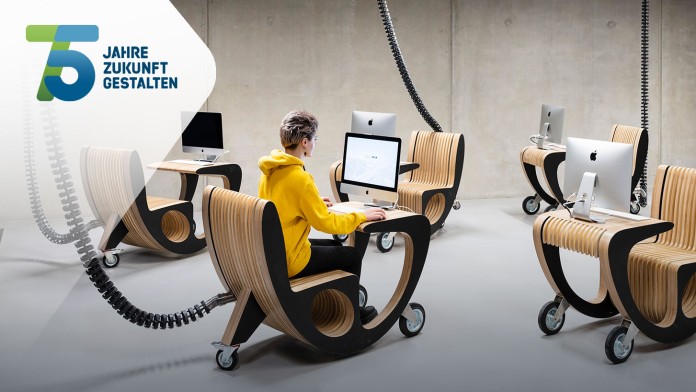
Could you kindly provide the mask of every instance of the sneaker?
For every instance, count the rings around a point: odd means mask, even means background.
[[[368,323],[373,320],[378,316],[378,312],[374,306],[366,306],[360,309],[360,314],[361,322],[363,325]]]

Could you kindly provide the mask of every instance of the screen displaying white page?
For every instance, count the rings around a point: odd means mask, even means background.
[[[343,179],[356,182],[390,188],[395,188],[396,184],[399,158],[398,156],[399,144],[394,142],[379,140],[349,137],[346,141],[345,160],[345,166],[343,169]]]

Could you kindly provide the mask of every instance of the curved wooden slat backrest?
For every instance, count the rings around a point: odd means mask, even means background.
[[[245,290],[250,290],[266,315],[265,323],[274,328],[300,339],[304,340],[287,317],[278,295],[288,293],[290,289],[285,261],[284,244],[278,216],[274,204],[268,201],[229,190],[208,186],[204,192],[203,216],[206,239],[213,264],[218,275],[225,288],[239,298]],[[281,276],[285,279],[272,279]]]
[[[136,151],[130,150],[90,146],[82,148],[81,161],[83,184],[91,207],[96,217],[107,225],[114,214],[120,218],[129,230],[123,242],[133,245],[157,250],[168,254],[172,253],[160,245],[153,237],[144,222],[139,209],[147,205],[144,178],[140,159]]]
[[[416,213],[425,215],[431,223],[431,233],[437,231],[444,223],[455,200],[462,174],[464,155],[464,139],[462,134],[437,132],[413,131],[409,143],[408,160],[419,164],[418,168],[408,173],[404,181],[399,183],[399,202]]]
[[[631,189],[634,189],[637,185],[642,175],[645,162],[647,158],[648,140],[648,134],[642,128],[624,125],[615,124],[612,128],[610,141],[614,142],[630,144],[634,145],[633,156],[633,160]]]
[[[676,285],[677,266],[687,263],[696,263],[696,188],[696,170],[688,168],[660,165],[657,170],[654,186],[651,210],[651,217],[671,222],[675,225],[672,230],[659,234],[654,242],[634,247],[629,255],[628,273],[632,296],[642,315],[656,325],[669,326],[678,318],[677,303],[682,300],[683,313],[689,317],[696,317],[696,280],[692,277],[680,293]]]
[[[82,148],[81,155],[82,176],[86,194],[96,218],[105,223],[113,213],[124,216],[144,186],[144,179],[142,173],[132,170],[141,163],[136,152],[131,150],[106,148],[90,146]]]
[[[657,170],[656,179],[654,186],[651,216],[658,219],[674,222],[674,228],[658,237],[657,243],[694,252],[696,251],[696,169],[672,166],[660,165]]]
[[[429,184],[435,187],[444,188],[450,188],[454,186],[457,181],[457,175],[461,170],[457,170],[457,154],[460,147],[459,143],[463,143],[463,138],[461,134],[453,133],[422,131],[413,131],[409,143],[408,160],[420,164],[419,168],[410,172],[405,181],[412,182]]]

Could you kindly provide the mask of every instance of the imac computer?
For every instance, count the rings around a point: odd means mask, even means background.
[[[362,111],[352,111],[351,132],[365,134],[394,137],[396,134],[396,115],[391,113],[366,112]]]
[[[394,203],[398,200],[397,188],[398,184],[401,138],[353,133],[346,133],[345,138],[343,158],[342,162],[343,172],[340,188],[340,192],[358,196],[367,196],[375,200]]]
[[[630,207],[631,183],[633,160],[633,145],[629,144],[567,137],[564,185],[564,192],[566,200],[574,200],[573,215],[578,218],[588,220],[599,221],[595,217],[591,218],[589,214],[590,209],[612,215],[612,211],[627,215]],[[576,196],[571,198],[572,193]]]
[[[209,112],[182,112],[182,148],[183,152],[192,153],[200,153],[204,155],[197,161],[208,162],[212,162],[225,153],[223,145],[222,117],[221,113]]]
[[[536,143],[539,148],[543,148],[545,140],[553,144],[560,144],[562,140],[564,116],[565,107],[543,104],[542,106],[539,133],[538,135],[534,135],[531,139]]]

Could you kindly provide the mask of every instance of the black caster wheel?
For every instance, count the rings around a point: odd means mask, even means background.
[[[524,199],[522,204],[522,208],[525,213],[529,215],[533,215],[537,213],[539,211],[540,207],[540,203],[535,203],[536,196],[529,196]]]
[[[459,201],[454,201],[452,208],[455,210],[459,210],[461,207],[461,205]]]
[[[612,363],[617,364],[625,362],[630,356],[633,350],[634,342],[632,339],[628,347],[624,347],[624,341],[628,328],[621,326],[614,328],[607,337],[605,344],[605,353],[607,357]]]
[[[544,212],[547,212],[556,211],[557,207],[557,205],[549,205],[549,206],[545,208]]]
[[[378,234],[376,243],[379,250],[383,253],[389,252],[392,248],[394,244],[394,238],[393,236],[390,240],[389,232],[383,232],[379,234]]]
[[[349,235],[347,234],[337,234],[339,235],[334,234],[333,236],[332,234],[333,239],[340,242],[344,242],[348,239]]]
[[[106,253],[102,258],[102,264],[107,268],[112,268],[116,267],[119,263],[120,262],[120,258],[119,254],[114,254]]]
[[[416,316],[416,320],[412,321],[403,316],[400,316],[399,321],[399,328],[403,335],[407,337],[411,337],[415,336],[419,334],[423,327],[425,322],[426,316],[423,306],[417,303],[410,303],[409,305],[412,309]]]
[[[630,205],[630,213],[635,215],[639,213],[641,209],[640,205],[636,202],[631,202]]]
[[[223,350],[218,350],[216,357],[216,362],[219,368],[223,370],[228,371],[234,370],[237,366],[239,362],[239,357],[238,352],[236,349],[227,361],[223,360]]]
[[[358,302],[359,308],[362,308],[366,306],[368,296],[367,291],[365,287],[361,285],[359,285],[359,293]]]
[[[546,335],[553,335],[559,332],[564,324],[565,320],[565,313],[562,315],[561,320],[555,320],[555,316],[558,310],[560,304],[558,302],[550,301],[545,304],[541,309],[538,316],[538,325],[542,332]]]

